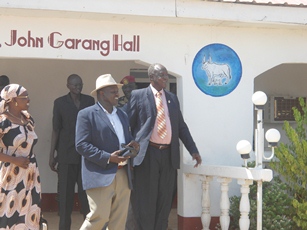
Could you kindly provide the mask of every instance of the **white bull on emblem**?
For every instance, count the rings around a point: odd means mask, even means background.
[[[228,84],[231,79],[230,68],[227,64],[223,64],[213,63],[212,62],[210,57],[209,60],[206,61],[204,56],[202,64],[202,71],[203,69],[206,73],[209,81],[208,80],[208,85],[222,85],[223,83],[223,79],[225,79],[224,84]]]

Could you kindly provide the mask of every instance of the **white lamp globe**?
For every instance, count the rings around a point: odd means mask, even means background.
[[[270,129],[266,132],[265,137],[267,141],[268,141],[270,145],[275,146],[276,146],[281,137],[280,132],[276,129]]]
[[[264,92],[260,91],[258,91],[254,93],[252,97],[252,101],[256,106],[260,106],[264,105],[267,101],[267,96]]]
[[[249,141],[245,140],[242,140],[238,142],[236,146],[237,151],[241,154],[247,154],[251,152],[252,148],[252,147]]]
[[[236,146],[237,151],[240,153],[242,159],[249,159],[250,157],[249,153],[251,152],[252,148],[252,147],[249,141],[245,140],[242,140],[238,142]]]

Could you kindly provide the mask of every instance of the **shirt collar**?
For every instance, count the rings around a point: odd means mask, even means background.
[[[106,114],[114,115],[117,111],[117,109],[114,105],[113,108],[112,113],[110,113],[101,105],[99,101],[97,102],[98,104]]]
[[[164,90],[163,89],[159,91],[158,91],[150,84],[151,89],[154,95],[158,94],[156,93],[159,92],[161,93],[161,97],[164,93]]]

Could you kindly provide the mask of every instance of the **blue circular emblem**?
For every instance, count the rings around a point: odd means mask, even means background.
[[[197,86],[200,90],[206,94],[211,96],[216,97],[224,96],[230,93],[236,88],[240,81],[242,74],[242,67],[241,62],[237,54],[229,47],[225,45],[216,43],[215,44],[211,44],[204,47],[197,53],[194,59],[192,67],[192,72],[194,80]]]

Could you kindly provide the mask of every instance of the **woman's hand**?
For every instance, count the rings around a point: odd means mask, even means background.
[[[30,162],[29,158],[25,157],[13,157],[15,158],[13,162],[11,162],[18,166],[22,168],[27,169]]]

